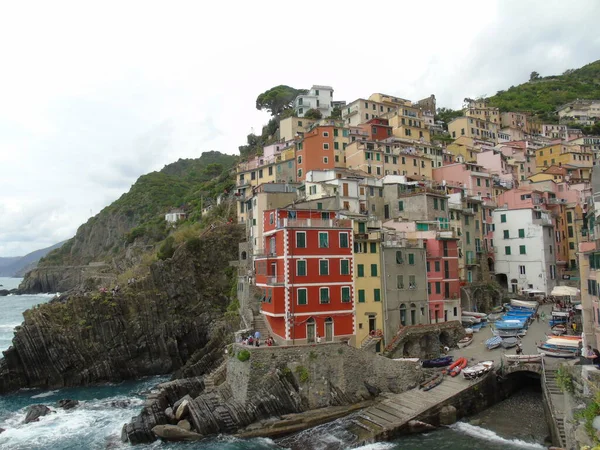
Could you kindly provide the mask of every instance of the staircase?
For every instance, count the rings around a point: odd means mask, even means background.
[[[550,397],[550,406],[557,428],[560,441],[559,444],[563,447],[566,443],[566,436],[564,424],[564,412],[559,410],[557,407],[559,402],[557,401],[562,399],[563,394],[556,382],[556,374],[557,370],[553,369],[545,369],[545,382],[549,397]]]
[[[361,343],[361,349],[374,349],[378,341],[379,342],[382,340],[382,336],[373,336],[369,335],[365,337]]]
[[[225,360],[214,370],[204,377],[204,392],[212,392],[217,385],[221,384],[225,380],[226,374],[227,365],[227,361]]]
[[[253,319],[253,335],[255,331],[259,331],[260,335],[261,342],[265,340],[268,336],[272,335],[266,323],[263,315],[259,313],[259,314],[255,315]]]

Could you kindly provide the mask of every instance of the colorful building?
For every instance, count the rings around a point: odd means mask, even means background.
[[[256,286],[264,292],[261,310],[270,331],[281,341],[288,344],[312,343],[320,336],[324,342],[351,340],[355,334],[355,316],[353,280],[353,234],[352,221],[338,218],[336,212],[326,211],[283,209],[264,211],[263,251],[255,255],[255,268]]]

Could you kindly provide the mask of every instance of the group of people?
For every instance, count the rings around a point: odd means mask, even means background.
[[[241,344],[259,347],[261,344],[261,336],[258,330],[248,336],[242,336]],[[273,346],[274,344],[273,337],[269,336],[264,340],[264,344],[268,346]]]
[[[600,352],[597,348],[592,348],[591,345],[587,345],[587,346],[584,353],[582,350],[582,356],[590,361],[591,364],[597,366],[595,367],[600,368]]]

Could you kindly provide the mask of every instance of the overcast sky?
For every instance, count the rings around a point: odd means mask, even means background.
[[[345,1],[260,1],[218,2],[139,1],[2,2],[0,13],[0,257],[21,255],[72,237],[78,226],[129,189],[139,176],[181,158],[198,157],[202,151],[213,150],[234,154],[252,129],[259,132],[268,115],[255,110],[255,96],[275,85],[285,84],[302,89],[318,83],[335,87],[334,99],[351,101],[378,91],[415,100],[435,93],[439,106],[460,108],[463,98],[489,94],[526,81],[533,70],[543,75],[559,74],[600,58],[600,35],[596,26],[600,13],[599,1],[504,1],[500,2],[420,1],[359,2]]]

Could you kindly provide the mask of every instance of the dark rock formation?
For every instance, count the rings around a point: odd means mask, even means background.
[[[213,368],[222,356],[225,343],[233,340],[231,332],[238,325],[224,322],[223,317],[229,301],[228,295],[232,281],[228,261],[237,259],[237,243],[242,239],[243,229],[236,225],[225,225],[209,232],[201,238],[192,239],[177,249],[173,258],[153,264],[149,276],[115,295],[104,293],[72,296],[66,302],[54,302],[38,306],[24,313],[25,321],[15,334],[12,347],[4,352],[4,358],[0,362],[0,394],[25,387],[52,388],[83,385],[108,381],[114,382],[144,376],[169,373],[180,370],[186,373],[201,374]]]
[[[171,441],[196,441],[202,439],[203,436],[197,433],[190,431],[178,426],[174,425],[157,425],[151,431],[162,440]]]
[[[0,289],[0,296],[7,296],[10,294],[17,294],[19,293],[18,289],[13,289],[9,290],[5,289]]]
[[[67,410],[74,408],[79,405],[79,400],[63,399],[57,402],[57,406]]]
[[[51,412],[50,408],[44,405],[31,405],[28,409],[24,422],[26,424],[38,421],[40,417],[47,415]]]

